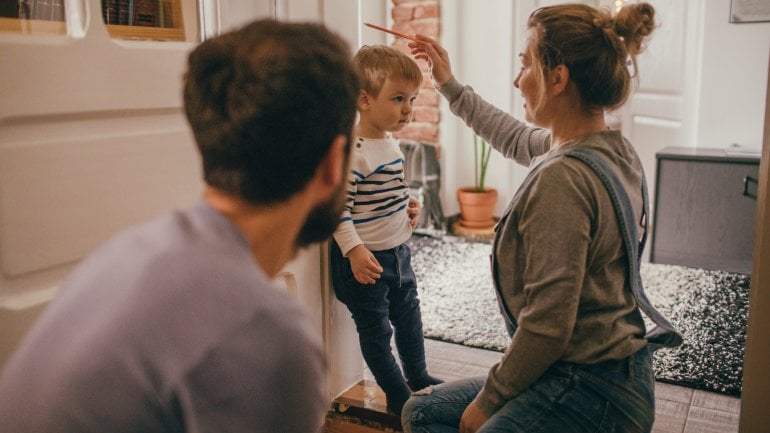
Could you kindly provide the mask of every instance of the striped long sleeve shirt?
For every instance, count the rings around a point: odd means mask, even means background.
[[[371,251],[383,250],[396,247],[407,241],[412,231],[407,213],[409,194],[404,175],[404,156],[400,149],[398,140],[394,138],[372,139],[358,137],[353,146],[347,188],[347,202],[334,237],[344,255],[354,247],[361,244]]]

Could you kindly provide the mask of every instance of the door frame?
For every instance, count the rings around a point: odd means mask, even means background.
[[[764,432],[770,424],[770,413],[767,409],[766,390],[770,388],[770,372],[767,368],[767,361],[770,357],[770,314],[770,275],[770,203],[768,196],[770,189],[769,168],[770,160],[770,63],[768,69],[768,81],[765,112],[763,147],[760,164],[755,243],[753,255],[753,270],[751,278],[747,331],[744,361],[744,373],[739,430],[744,433]]]

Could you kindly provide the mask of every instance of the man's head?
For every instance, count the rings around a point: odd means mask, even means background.
[[[302,189],[314,174],[319,163],[329,150],[334,138],[342,134],[349,138],[355,118],[355,103],[359,82],[351,64],[349,47],[341,38],[319,25],[262,20],[204,42],[190,54],[184,89],[185,110],[203,160],[204,180],[212,187],[256,205],[269,204],[283,201]]]

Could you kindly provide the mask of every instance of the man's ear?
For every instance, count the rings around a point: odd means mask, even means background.
[[[568,66],[561,64],[554,68],[549,71],[548,78],[550,84],[552,95],[556,96],[562,93],[566,90],[570,78]]]
[[[329,187],[333,190],[337,189],[341,183],[345,181],[347,173],[348,161],[349,154],[346,151],[348,137],[341,133],[334,138],[327,154],[322,160],[317,173],[320,181],[324,187]]]

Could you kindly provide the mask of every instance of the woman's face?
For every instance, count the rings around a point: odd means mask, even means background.
[[[519,55],[521,66],[519,73],[514,81],[515,87],[519,89],[524,100],[525,118],[529,122],[542,126],[538,121],[537,114],[542,111],[537,105],[539,101],[539,96],[541,91],[539,81],[537,75],[540,68],[536,68],[533,64],[536,60],[533,56],[534,41],[536,37],[535,33],[530,31],[525,50]]]

